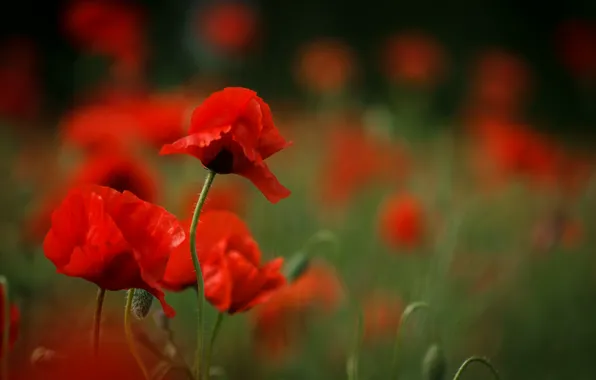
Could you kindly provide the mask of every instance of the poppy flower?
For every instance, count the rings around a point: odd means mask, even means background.
[[[302,47],[297,58],[296,75],[298,82],[308,90],[318,94],[325,93],[332,93],[341,91],[353,77],[355,73],[355,59],[353,53],[346,44],[340,41],[331,39],[322,39],[313,41]]]
[[[593,80],[596,76],[596,25],[587,21],[579,20],[567,20],[558,27],[556,33],[556,46],[562,62],[570,71],[580,79]]]
[[[437,41],[430,36],[420,32],[410,31],[390,37],[385,46],[383,63],[385,72],[389,79],[395,83],[409,83],[414,85],[426,87],[435,84],[442,74],[445,68],[445,54],[442,48]]]
[[[4,331],[5,322],[4,320],[5,312],[4,307],[5,303],[4,298],[4,289],[0,287],[0,313],[1,311],[0,320],[0,341],[2,341],[4,334],[9,334],[9,348],[12,349],[18,337],[20,317],[19,309],[13,303],[10,307],[10,312],[9,331]],[[0,345],[0,358],[3,354],[2,349],[2,345]]]
[[[275,203],[289,196],[291,192],[281,184],[270,170],[264,160],[290,145],[280,134],[273,122],[270,107],[253,91],[245,88],[231,87],[214,93],[195,109],[192,115],[189,135],[163,147],[160,154],[187,154],[199,159],[206,168],[218,174],[237,174],[250,180],[264,195],[270,202]]]
[[[393,196],[383,203],[380,212],[380,230],[381,236],[389,246],[397,248],[413,248],[421,244],[424,237],[425,227],[423,206],[417,198],[406,193]]]
[[[227,183],[217,182],[210,190],[201,211],[203,213],[213,210],[224,210],[232,212],[238,215],[243,215],[246,209],[246,193],[244,188],[237,183]],[[198,188],[189,192],[182,205],[182,212],[184,216],[190,218],[194,212],[197,201]]]
[[[231,314],[246,311],[270,298],[272,294],[285,284],[285,279],[280,270],[284,259],[278,258],[264,265],[261,264],[261,253],[246,224],[236,215],[227,211],[211,211],[201,215],[197,230],[198,239],[196,245],[205,285],[205,297],[219,311]],[[173,252],[162,280],[163,287],[174,292],[196,285],[196,276],[190,254],[188,239]],[[190,226],[189,220],[185,226],[187,232]]]
[[[381,339],[388,339],[393,340],[400,324],[401,317],[404,307],[401,299],[380,293],[376,293],[368,297],[363,306],[363,340],[367,343],[372,343]]]
[[[110,152],[104,152],[89,158],[62,180],[65,185],[52,191],[42,199],[40,206],[33,212],[26,222],[25,233],[28,240],[36,241],[42,239],[50,228],[52,211],[60,202],[62,198],[69,189],[83,185],[91,184],[110,187],[121,192],[128,191],[147,202],[155,202],[158,194],[157,175],[141,161],[131,156],[114,150]]]
[[[253,331],[255,342],[259,350],[265,354],[268,359],[272,356],[279,357],[285,356],[297,342],[303,333],[306,326],[304,323],[312,319],[312,311],[327,314],[335,311],[343,297],[343,291],[341,283],[333,269],[322,263],[314,262],[296,281],[281,288],[266,302],[254,309],[252,315]]]
[[[225,54],[234,54],[241,53],[249,47],[257,34],[258,18],[257,12],[252,8],[245,4],[240,2],[228,2],[226,3],[216,3],[210,4],[206,9],[200,9],[199,17],[197,25],[198,32],[211,46]]]
[[[170,252],[184,241],[184,232],[175,217],[159,206],[143,201],[128,191],[121,193],[108,187],[94,186],[85,186],[70,191],[61,204],[52,215],[52,225],[43,242],[44,255],[55,265],[59,273],[87,280],[106,290],[123,290],[133,288],[145,289],[159,299],[167,315],[172,316],[176,313],[165,301],[165,297],[159,283],[165,271]]]
[[[375,183],[391,183],[403,179],[408,173],[408,160],[403,150],[397,144],[367,136],[361,128],[354,128],[350,125],[342,126],[329,134],[327,142],[326,156],[321,166],[319,185],[316,190],[321,191],[321,197],[324,205],[343,205],[356,193],[362,189]],[[359,157],[359,160],[351,160],[347,157]]]

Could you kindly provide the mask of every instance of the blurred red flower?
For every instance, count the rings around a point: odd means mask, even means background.
[[[411,249],[421,244],[424,237],[425,230],[424,211],[423,206],[419,200],[414,196],[406,193],[401,193],[391,197],[382,204],[379,217],[380,221],[379,226],[381,236],[389,246],[396,248],[402,248]]]
[[[246,311],[267,300],[276,291],[285,284],[285,277],[279,272],[284,260],[279,258],[261,266],[261,253],[247,226],[238,216],[228,211],[211,211],[201,215],[197,230],[197,249],[204,279],[206,299],[221,312],[226,312],[230,314]],[[164,288],[174,291],[179,291],[196,284],[196,277],[190,253],[189,242],[187,238],[172,254],[162,281]],[[189,220],[184,227],[187,232],[190,227]]]
[[[321,167],[320,178],[317,184],[317,190],[321,192],[323,204],[327,206],[338,205],[343,205],[358,191],[375,182],[390,183],[404,178],[408,173],[408,158],[400,147],[390,142],[377,139],[366,135],[362,129],[350,128],[351,126],[343,126],[331,132],[327,140],[325,157]],[[357,160],[351,159],[358,156]]]
[[[570,71],[580,79],[591,80],[596,79],[596,24],[587,21],[579,20],[567,20],[560,25],[556,32],[556,44],[560,58]]]
[[[295,345],[306,328],[305,324],[312,316],[312,312],[322,312],[327,314],[333,312],[338,306],[343,297],[343,291],[341,283],[334,270],[326,264],[315,262],[295,281],[278,290],[268,301],[256,308],[252,314],[253,334],[258,349],[268,358],[273,357],[277,358],[284,357]]]
[[[244,52],[250,46],[257,34],[258,20],[258,16],[256,10],[241,2],[214,2],[204,9],[200,9],[197,25],[198,33],[212,46],[225,54],[235,54]]]
[[[393,36],[387,42],[384,51],[383,63],[385,73],[392,82],[410,84],[423,87],[429,87],[435,84],[444,73],[446,62],[445,52],[441,46],[433,37],[420,32],[410,31]]]
[[[124,2],[108,0],[73,0],[65,12],[64,22],[66,31],[73,40],[81,47],[91,53],[105,55],[114,59],[116,63],[115,70],[125,76],[135,75],[139,72],[144,53],[142,37],[143,17],[139,8],[128,2]]]
[[[20,121],[30,121],[37,116],[40,106],[40,93],[38,71],[38,55],[33,42],[23,37],[14,37],[4,42],[0,48],[0,116],[8,119]]]
[[[214,93],[193,111],[189,135],[171,144],[164,145],[160,154],[188,154],[200,160],[206,168],[220,174],[237,174],[250,180],[264,195],[270,202],[275,203],[289,196],[291,192],[280,184],[268,167],[264,160],[290,145],[280,134],[273,122],[270,108],[254,91],[243,88],[231,87]]]
[[[67,177],[62,179],[63,185],[45,195],[39,206],[26,221],[25,234],[28,240],[37,241],[42,239],[50,228],[51,220],[51,215],[54,209],[60,202],[62,198],[69,189],[83,185],[90,184],[110,187],[122,192],[129,191],[146,202],[155,202],[158,196],[157,175],[142,161],[130,155],[114,150],[109,152],[105,151],[100,154],[92,156],[70,173]]]
[[[18,337],[19,328],[20,320],[20,315],[19,310],[13,303],[10,307],[10,312],[9,331],[4,331],[5,322],[4,317],[6,313],[4,309],[5,302],[4,298],[5,296],[3,288],[0,288],[0,342],[4,341],[3,340],[4,334],[9,334],[9,348],[12,349]],[[0,343],[0,358],[3,354],[2,350],[3,348]]]
[[[346,44],[340,41],[331,39],[322,39],[313,41],[302,47],[297,58],[296,75],[298,82],[308,90],[317,93],[328,93],[339,92],[345,88],[348,83],[355,75],[355,59],[354,54]]]
[[[165,296],[159,284],[165,270],[171,251],[180,245],[184,239],[184,232],[175,217],[159,206],[143,201],[128,191],[122,193],[106,187],[96,186],[85,186],[70,191],[62,203],[52,214],[52,226],[45,239],[43,245],[45,256],[54,263],[59,273],[87,280],[106,290],[121,290],[133,288],[145,289],[159,299],[167,315],[172,316],[176,313],[165,301]]]
[[[404,308],[402,301],[399,297],[378,293],[372,295],[365,300],[363,307],[364,316],[363,337],[364,342],[371,343],[385,339],[394,340],[396,336]]]
[[[246,189],[238,183],[233,182],[223,183],[218,181],[210,190],[201,212],[204,213],[213,210],[220,210],[229,211],[241,216],[244,214],[247,205],[246,200]],[[189,191],[182,204],[182,213],[183,217],[191,218],[196,206],[198,190],[194,188],[194,191]]]

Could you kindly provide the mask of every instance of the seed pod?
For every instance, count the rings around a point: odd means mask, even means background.
[[[142,320],[148,315],[152,305],[153,299],[153,295],[143,289],[135,289],[132,302],[132,313],[137,319]]]
[[[291,283],[295,281],[308,269],[310,262],[307,256],[303,252],[298,252],[287,261],[284,267],[284,273],[289,283]]]
[[[446,360],[442,348],[437,344],[432,344],[427,351],[422,362],[422,378],[425,380],[443,380],[445,377],[447,366]]]

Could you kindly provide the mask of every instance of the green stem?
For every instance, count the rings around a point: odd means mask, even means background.
[[[348,380],[358,380],[359,370],[359,352],[361,344],[363,332],[363,320],[364,318],[362,308],[358,305],[358,315],[357,322],[356,331],[352,353],[348,359],[347,366],[347,376]]]
[[[0,289],[3,296],[2,312],[4,313],[3,317],[2,336],[2,344],[0,353],[1,357],[1,365],[0,380],[8,380],[9,372],[8,370],[9,360],[8,358],[10,330],[10,306],[8,282],[4,276],[0,276]]]
[[[481,357],[476,356],[472,356],[464,361],[458,370],[453,379],[454,380],[459,380],[462,374],[469,364],[474,363],[472,362],[477,362],[481,363],[489,369],[497,380],[501,379],[497,371],[494,367],[489,361],[488,359]]]
[[[102,313],[103,305],[104,300],[106,291],[102,288],[98,288],[96,300],[96,305],[95,312],[93,320],[93,333],[92,338],[93,354],[97,357],[99,350],[100,330]]]
[[[205,296],[204,295],[204,283],[200,263],[196,249],[196,231],[200,214],[207,197],[207,195],[215,177],[215,172],[209,170],[204,183],[197,202],[192,219],[189,234],[189,240],[192,259],[197,279],[197,305],[198,309],[197,326],[197,344],[194,367],[195,371],[195,379],[200,380],[200,363],[203,350],[203,332],[204,328],[203,313]]]
[[[319,244],[324,243],[328,243],[333,246],[333,252],[334,256],[339,255],[339,241],[336,235],[332,232],[328,230],[321,230],[316,233],[307,240],[302,249],[302,253],[303,251],[308,258],[312,256],[311,252],[313,247]]]
[[[126,304],[124,314],[124,322],[125,334],[128,345],[131,352],[143,374],[143,375],[146,380],[150,380],[150,374],[144,364],[136,347],[134,336],[132,330],[131,322],[130,318],[132,306],[132,302],[134,294],[135,289],[129,289],[128,291]]]
[[[204,374],[204,380],[208,380],[209,378],[210,368],[212,355],[215,342],[221,327],[222,322],[224,318],[224,313],[218,313],[217,319],[213,328],[211,336],[209,345],[207,349],[205,357]]]
[[[396,333],[392,363],[391,372],[394,378],[398,378],[399,349],[400,338],[403,327],[409,319],[412,314],[416,311],[420,309],[424,309],[429,310],[430,306],[424,302],[415,302],[408,305],[404,311],[401,316],[399,325]]]

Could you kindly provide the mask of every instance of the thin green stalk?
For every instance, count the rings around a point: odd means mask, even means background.
[[[398,378],[399,351],[399,347],[401,332],[404,326],[414,312],[418,310],[423,309],[429,310],[430,306],[424,302],[415,302],[408,305],[404,311],[401,316],[399,325],[396,333],[395,340],[393,358],[392,362],[391,373],[394,378]]]
[[[203,375],[204,380],[208,380],[209,378],[210,369],[211,361],[214,345],[220,330],[224,317],[224,313],[218,313],[218,315],[214,326],[212,332],[209,344],[206,351],[204,367],[204,377]]]
[[[458,370],[453,379],[454,380],[459,380],[464,371],[467,367],[469,365],[474,362],[478,362],[481,363],[491,371],[495,378],[495,379],[499,380],[500,379],[499,375],[497,371],[487,358],[475,356],[472,356],[464,361]]]
[[[101,321],[103,305],[104,300],[106,291],[102,288],[98,288],[96,300],[96,305],[95,312],[93,320],[93,332],[92,339],[93,353],[97,358],[99,351],[100,329],[101,325]]]
[[[324,243],[329,243],[333,248],[333,255],[338,257],[339,253],[339,241],[336,235],[332,232],[328,230],[320,230],[309,238],[302,248],[301,252],[304,252],[307,257],[312,257],[312,248],[319,244]]]
[[[359,353],[362,339],[364,318],[362,308],[358,305],[358,315],[354,342],[352,352],[347,362],[347,376],[348,380],[358,380],[359,372]]]
[[[205,296],[204,295],[204,283],[200,263],[196,249],[196,231],[200,214],[207,197],[207,195],[215,177],[216,173],[209,170],[204,183],[197,202],[192,219],[189,234],[189,240],[192,259],[197,279],[197,305],[198,309],[197,326],[197,347],[195,357],[194,370],[195,368],[195,379],[200,380],[200,363],[203,350],[203,332],[204,328],[203,313]]]
[[[9,355],[10,318],[10,307],[9,292],[8,281],[4,276],[0,276],[0,287],[2,291],[3,295],[2,300],[3,298],[2,310],[4,314],[3,317],[2,336],[1,365],[0,380],[8,380],[9,373],[8,369],[9,361],[8,357]]]
[[[144,364],[136,347],[134,336],[132,330],[130,316],[131,315],[132,303],[133,298],[135,289],[129,289],[127,293],[127,297],[125,309],[124,314],[124,322],[125,334],[128,345],[131,352],[143,374],[144,378],[147,380],[151,380],[149,371],[147,369]]]

